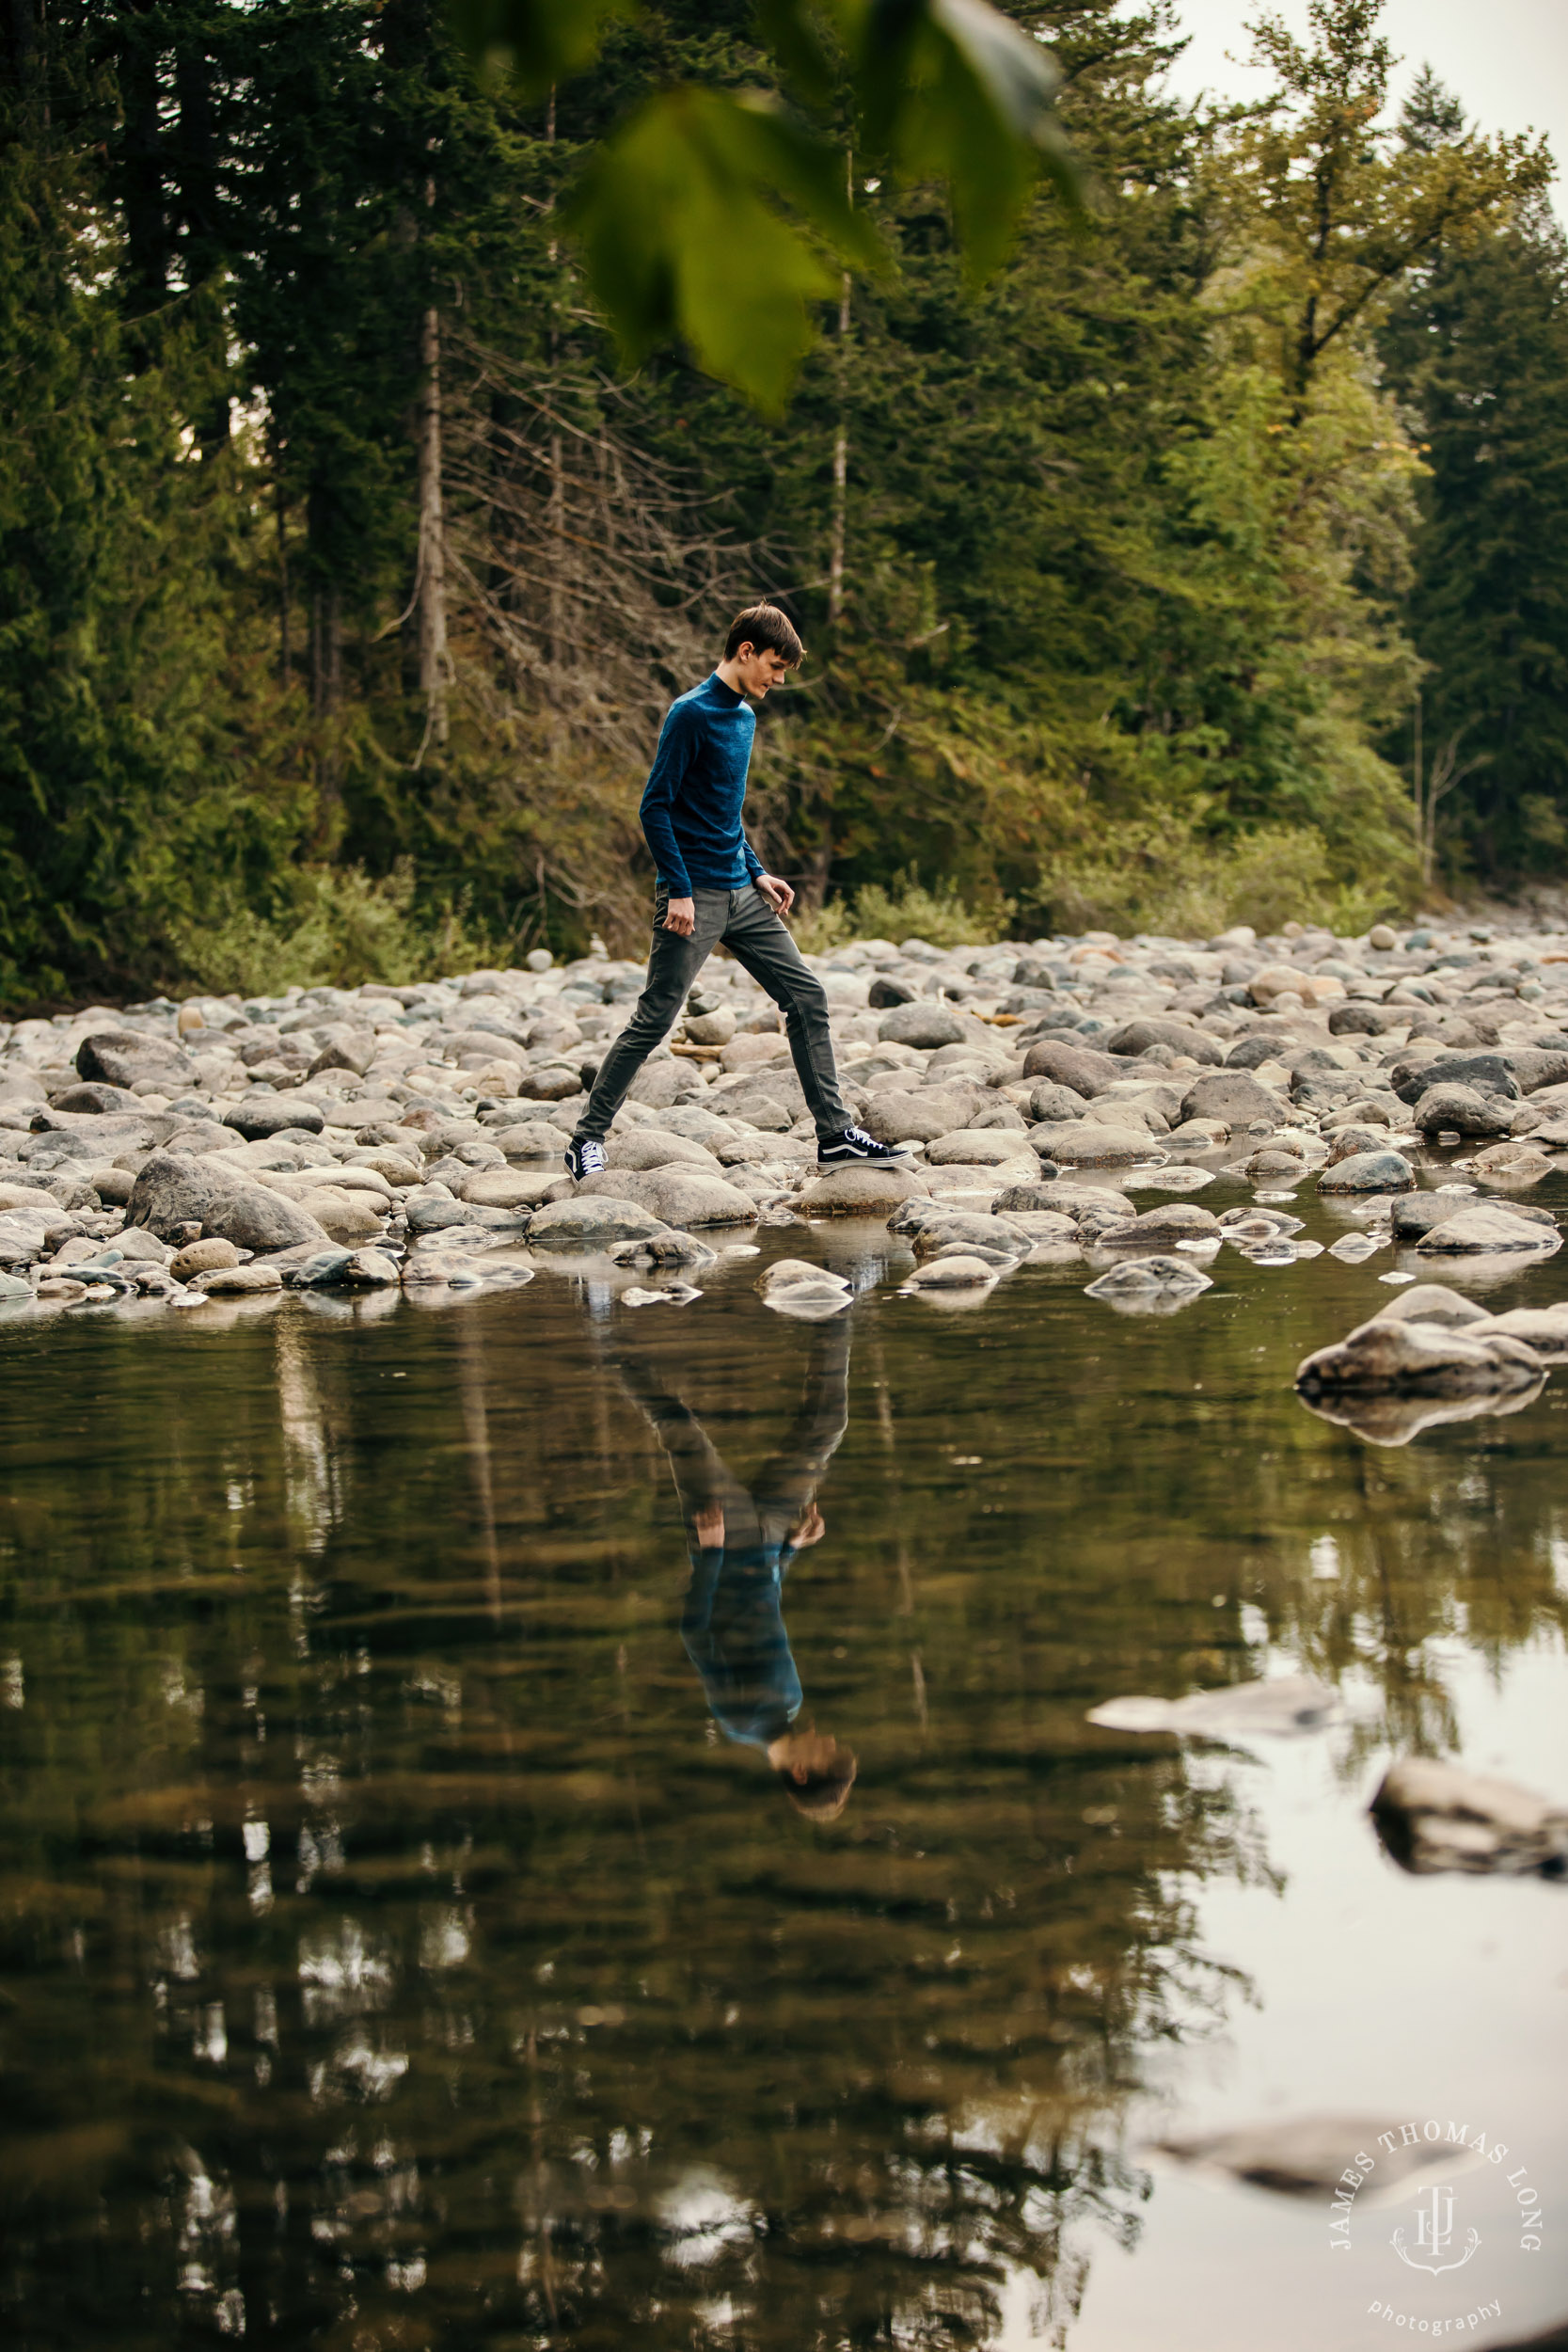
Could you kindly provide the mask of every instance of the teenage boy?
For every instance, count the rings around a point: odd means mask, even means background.
[[[786,881],[765,871],[742,830],[742,808],[756,720],[746,697],[760,701],[804,658],[804,646],[785,613],[762,602],[741,612],[729,629],[723,659],[707,679],[677,699],[667,713],[639,812],[657,871],[652,946],[645,986],[627,1025],[607,1053],[566,1154],[567,1172],[576,1180],[605,1168],[604,1138],[641,1063],[671,1030],[705,961],[721,942],[782,1009],[789,1048],[816,1130],[819,1166],[894,1159],[898,1153],[852,1124],[840,1094],[825,995],[783,921],[796,896]]]

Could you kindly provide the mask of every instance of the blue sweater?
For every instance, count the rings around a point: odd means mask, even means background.
[[[788,1544],[692,1549],[693,1573],[683,1613],[682,1633],[688,1655],[699,1672],[712,1714],[728,1740],[763,1748],[787,1731],[802,1706],[802,1690],[782,1614],[782,1583],[796,1552]]]
[[[747,841],[742,825],[742,808],[756,719],[742,696],[723,684],[716,673],[673,703],[663,723],[656,755],[641,803],[641,821],[660,882],[673,898],[689,898],[694,887],[735,889],[765,870]]]

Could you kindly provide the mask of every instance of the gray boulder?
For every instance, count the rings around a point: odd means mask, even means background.
[[[992,1213],[998,1215],[1019,1212],[1047,1211],[1055,1214],[1066,1214],[1060,1209],[1054,1171],[1047,1180],[1042,1167],[1039,1177],[1005,1187],[992,1202]]]
[[[1430,1085],[1416,1101],[1413,1113],[1414,1125],[1424,1135],[1432,1136],[1446,1129],[1465,1136],[1482,1137],[1507,1136],[1511,1131],[1513,1116],[1498,1097],[1487,1098],[1470,1087],[1449,1083]]]
[[[296,1100],[290,1095],[270,1095],[258,1092],[246,1099],[225,1116],[224,1123],[248,1141],[267,1138],[290,1129],[313,1134],[321,1134],[325,1123],[323,1112],[312,1103]]]
[[[528,1205],[515,1210],[486,1207],[458,1200],[444,1184],[433,1183],[407,1194],[403,1204],[409,1232],[417,1237],[466,1228],[477,1238],[480,1233],[520,1235],[530,1219],[531,1211]]]
[[[1227,1068],[1202,1074],[1187,1090],[1180,1106],[1180,1121],[1198,1119],[1218,1120],[1232,1128],[1245,1128],[1255,1122],[1265,1124],[1270,1132],[1282,1123],[1286,1114],[1285,1103],[1245,1069]]]
[[[1034,1087],[1029,1099],[1029,1113],[1034,1123],[1063,1123],[1080,1119],[1084,1115],[1086,1105],[1085,1098],[1058,1081],[1045,1078]]]
[[[1029,1135],[1021,1129],[990,1128],[970,1128],[938,1136],[927,1144],[927,1158],[931,1166],[964,1165],[1003,1167],[1019,1164],[1032,1171],[1034,1156]]]
[[[1026,1050],[1022,1075],[1027,1079],[1042,1078],[1053,1080],[1086,1100],[1128,1075],[1124,1061],[1090,1047],[1069,1043],[1054,1036],[1039,1040]]]
[[[1415,1189],[1416,1175],[1409,1162],[1399,1152],[1386,1149],[1354,1153],[1324,1168],[1316,1182],[1320,1193],[1382,1193]]]
[[[1148,1161],[1161,1162],[1167,1156],[1145,1130],[1117,1127],[1087,1120],[1040,1125],[1028,1130],[1027,1142],[1040,1159],[1073,1167],[1115,1167]]]
[[[886,1143],[913,1142],[929,1143],[964,1124],[963,1105],[954,1100],[957,1089],[940,1087],[880,1089],[867,1098],[860,1121],[877,1140]]]
[[[799,1199],[799,1206],[807,1216],[851,1215],[885,1216],[908,1200],[929,1198],[928,1181],[912,1168],[885,1163],[855,1165],[831,1168],[806,1184]]]
[[[712,1264],[719,1253],[692,1234],[668,1229],[649,1236],[628,1238],[613,1245],[607,1254],[618,1264],[673,1268]]]
[[[1477,1327],[1376,1319],[1354,1329],[1344,1342],[1308,1356],[1298,1368],[1294,1385],[1308,1399],[1342,1391],[1391,1391],[1449,1396],[1499,1395],[1538,1386],[1544,1371],[1540,1359],[1521,1342],[1505,1336],[1475,1336]]]
[[[309,1063],[308,1075],[313,1077],[333,1071],[341,1070],[363,1077],[372,1067],[377,1049],[373,1032],[343,1029],[334,1034]]]
[[[1157,1293],[1184,1298],[1195,1297],[1212,1285],[1212,1279],[1191,1261],[1163,1254],[1134,1258],[1117,1265],[1085,1287],[1085,1295],[1115,1303],[1143,1300]]]
[[[917,1267],[901,1287],[903,1295],[917,1295],[929,1292],[983,1292],[992,1286],[999,1278],[996,1264],[973,1252],[956,1251],[938,1256]]]
[[[1463,1208],[1429,1231],[1416,1247],[1424,1255],[1516,1252],[1549,1256],[1560,1247],[1560,1237],[1554,1226],[1527,1217],[1513,1205],[1477,1202]]]
[[[201,1082],[196,1062],[172,1041],[132,1031],[103,1031],[84,1039],[77,1050],[74,1064],[81,1078],[128,1089],[146,1081],[173,1095]]]
[[[561,1200],[535,1211],[527,1227],[530,1247],[583,1247],[614,1242],[649,1240],[666,1231],[663,1220],[644,1205],[609,1193]]]
[[[1368,1321],[1375,1323],[1420,1322],[1463,1329],[1470,1326],[1486,1324],[1494,1320],[1481,1305],[1446,1286],[1429,1282],[1418,1282],[1401,1290]]]
[[[1209,1032],[1173,1018],[1152,1017],[1134,1018],[1109,1032],[1103,1041],[1106,1051],[1119,1057],[1138,1057],[1157,1045],[1168,1046],[1175,1053],[1187,1055],[1206,1065],[1219,1066],[1225,1061],[1225,1047]]]
[[[634,1171],[608,1169],[581,1180],[576,1197],[600,1195],[633,1203],[650,1212],[664,1225],[689,1230],[725,1224],[755,1224],[757,1213],[754,1202],[714,1172],[671,1164],[654,1170]]]
[[[1518,1307],[1494,1317],[1484,1318],[1477,1327],[1476,1336],[1484,1337],[1498,1334],[1519,1340],[1531,1349],[1544,1363],[1568,1363],[1568,1301],[1545,1308]]]
[[[1392,1202],[1391,1226],[1395,1240],[1414,1242],[1456,1215],[1460,1207],[1465,1205],[1466,1196],[1444,1192],[1418,1192]]]
[[[1519,1100],[1521,1089],[1510,1068],[1508,1056],[1492,1053],[1408,1057],[1395,1062],[1387,1076],[1395,1095],[1412,1106],[1433,1086],[1453,1084],[1512,1101]]]
[[[967,1041],[976,1034],[974,1025],[939,1000],[924,1000],[895,1005],[884,1012],[878,1028],[879,1040],[928,1049]]]
[[[933,1257],[944,1249],[962,1248],[999,1262],[1016,1263],[1029,1248],[1028,1235],[1005,1216],[955,1210],[939,1204],[942,1213],[924,1223],[911,1239],[916,1258]]]
[[[211,1158],[190,1158],[154,1151],[139,1170],[127,1205],[127,1223],[150,1228],[164,1242],[182,1239],[185,1226],[198,1224],[203,1235],[220,1238],[261,1255],[305,1243],[325,1246],[329,1237],[314,1216],[282,1194],[219,1168]]]
[[[127,1089],[98,1081],[75,1084],[51,1095],[51,1110],[69,1114],[103,1116],[109,1113],[135,1116],[141,1107],[140,1099]]]
[[[1148,1209],[1130,1220],[1122,1220],[1108,1227],[1097,1236],[1097,1248],[1168,1248],[1180,1241],[1212,1239],[1217,1242],[1223,1236],[1217,1216],[1195,1203],[1169,1200]]]
[[[710,1174],[717,1173],[714,1155],[700,1143],[655,1126],[622,1126],[611,1133],[607,1145],[607,1164],[611,1170],[647,1171],[679,1164],[703,1168]]]

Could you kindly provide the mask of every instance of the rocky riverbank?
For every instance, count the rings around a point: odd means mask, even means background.
[[[812,1130],[774,1008],[728,958],[710,962],[673,1039],[645,1067],[611,1137],[607,1170],[573,1185],[560,1163],[600,1057],[637,998],[642,967],[599,955],[419,984],[104,1007],[0,1029],[0,1311],[30,1317],[141,1301],[187,1310],[227,1294],[495,1288],[529,1279],[543,1251],[605,1251],[633,1275],[628,1302],[690,1298],[714,1230],[874,1215],[911,1242],[916,1264],[904,1288],[935,1303],[974,1303],[1022,1261],[1083,1262],[1107,1306],[1167,1311],[1201,1295],[1222,1247],[1276,1264],[1317,1251],[1286,1202],[1305,1184],[1342,1200],[1353,1218],[1334,1251],[1354,1259],[1405,1245],[1431,1272],[1509,1273],[1559,1248],[1555,1216],[1523,1195],[1568,1163],[1568,932],[1501,934],[1481,926],[1376,930],[1354,940],[1299,928],[1261,941],[1243,928],[1201,944],[1094,934],[974,949],[863,940],[814,960],[828,993],[852,1114],[875,1135],[909,1147],[904,1165],[816,1172]],[[1388,1313],[1303,1368],[1304,1393],[1344,1418],[1346,1398],[1368,1391],[1515,1396],[1545,1374],[1557,1326],[1479,1332],[1485,1310],[1418,1316]],[[835,1313],[848,1291],[806,1263],[791,1281],[771,1269],[766,1303],[789,1313]],[[1221,1176],[1245,1184],[1253,1198],[1215,1215],[1196,1197]]]

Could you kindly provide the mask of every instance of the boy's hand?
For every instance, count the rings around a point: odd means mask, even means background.
[[[761,894],[781,916],[787,914],[793,905],[796,894],[791,886],[783,878],[766,874],[755,877],[755,885]]]
[[[664,923],[665,928],[682,936],[690,937],[694,931],[695,913],[694,898],[673,898],[668,901]]]

